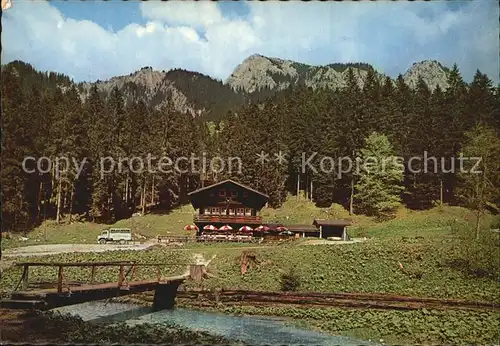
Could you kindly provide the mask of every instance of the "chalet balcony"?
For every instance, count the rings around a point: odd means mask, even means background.
[[[194,224],[199,222],[204,223],[215,223],[236,224],[262,224],[262,216],[255,216],[233,215],[194,215]]]

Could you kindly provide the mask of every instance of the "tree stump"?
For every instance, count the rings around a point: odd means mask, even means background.
[[[206,270],[204,265],[190,265],[190,277],[193,281],[197,282],[201,282],[203,278],[206,274]]]

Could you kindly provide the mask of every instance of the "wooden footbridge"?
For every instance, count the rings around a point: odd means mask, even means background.
[[[43,263],[27,262],[19,263],[15,265],[23,268],[22,276],[17,286],[11,294],[11,298],[0,302],[2,308],[25,309],[34,309],[46,310],[62,306],[77,304],[90,301],[105,299],[148,291],[155,291],[153,306],[155,310],[170,309],[174,307],[178,287],[191,275],[189,274],[162,278],[160,269],[170,264],[145,264],[132,261],[115,261],[110,262],[51,263]],[[29,267],[52,267],[57,270],[57,283],[53,283],[51,288],[29,290]],[[65,269],[71,267],[85,267],[90,268],[90,282],[85,284],[71,284],[65,277]],[[117,281],[105,283],[95,283],[96,272],[99,267],[117,267]],[[135,280],[135,276],[141,267],[156,267],[156,278],[148,280]],[[191,266],[191,272],[197,272],[197,266]]]

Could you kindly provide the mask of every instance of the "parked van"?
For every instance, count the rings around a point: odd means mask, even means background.
[[[111,229],[103,230],[102,232],[97,238],[98,243],[104,244],[108,242],[119,242],[120,244],[124,244],[127,242],[132,240],[132,234],[131,229],[127,228],[109,228]]]

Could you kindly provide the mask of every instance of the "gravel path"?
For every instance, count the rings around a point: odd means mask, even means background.
[[[106,244],[55,244],[37,245],[7,249],[3,251],[2,258],[8,258],[26,256],[40,256],[64,253],[101,252],[119,250],[144,250],[152,246],[157,244],[155,239],[155,242],[147,242],[142,244],[130,245]]]

